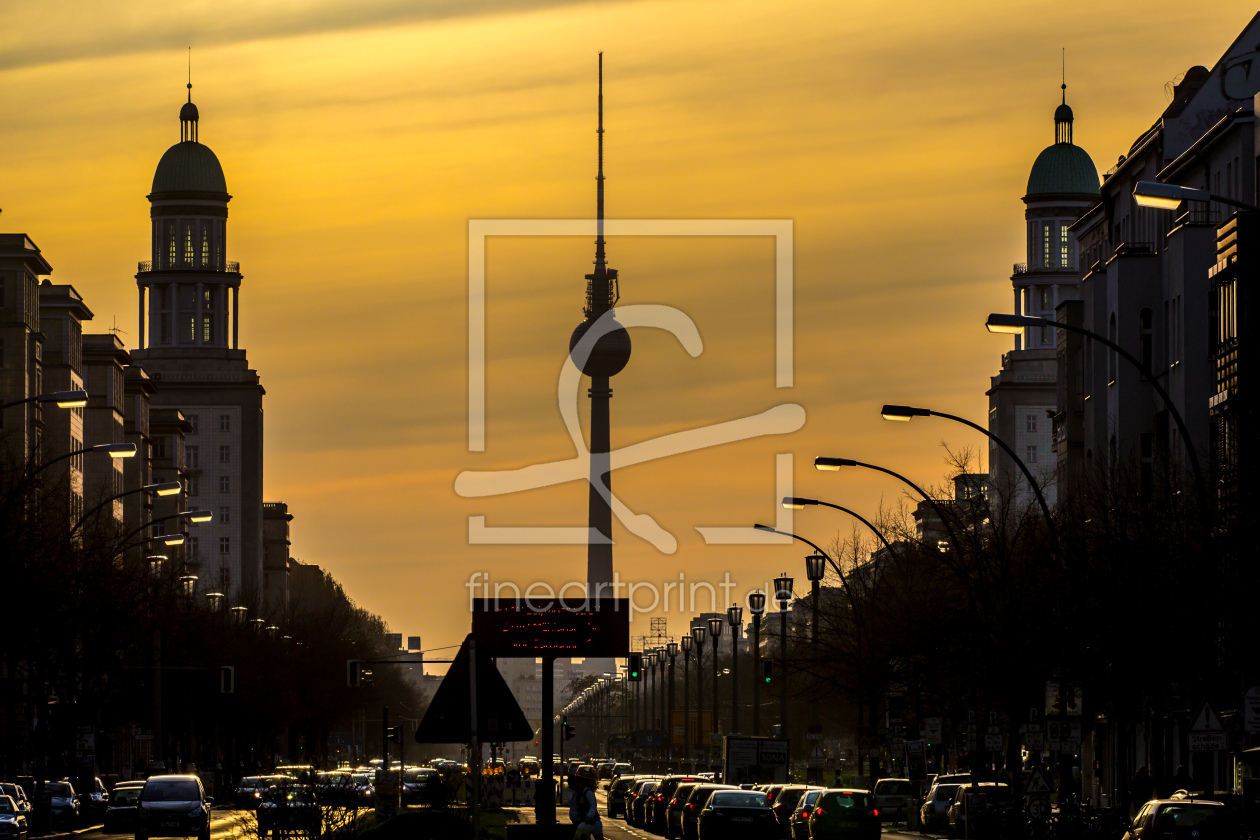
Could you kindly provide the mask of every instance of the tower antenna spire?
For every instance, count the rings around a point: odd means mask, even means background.
[[[1065,46],[1061,50],[1061,81],[1062,103],[1066,104],[1065,58]]]
[[[191,90],[192,86],[191,79],[191,45],[188,48],[188,80],[187,84],[188,94],[188,102],[191,102]]]
[[[598,99],[598,126],[597,130],[598,144],[597,201],[597,231],[595,269],[597,273],[604,270],[606,266],[604,231],[604,194],[603,143],[604,128],[603,124],[602,61],[603,54],[599,51]]]

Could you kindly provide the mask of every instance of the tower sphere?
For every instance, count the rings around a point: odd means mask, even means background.
[[[611,320],[615,326],[612,330],[604,334],[597,340],[584,365],[573,355],[576,346],[595,321],[587,320],[580,323],[572,333],[569,344],[570,355],[585,375],[593,377],[611,377],[625,368],[631,355],[631,342],[629,334],[615,319]]]

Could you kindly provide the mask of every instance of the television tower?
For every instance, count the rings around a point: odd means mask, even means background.
[[[587,571],[589,597],[613,597],[613,576],[611,526],[610,429],[609,402],[612,396],[610,378],[625,368],[631,354],[631,342],[628,333],[615,319],[614,308],[619,299],[618,273],[606,265],[604,231],[604,205],[602,51],[599,55],[597,210],[597,232],[593,273],[586,275],[587,285],[583,320],[572,333],[569,345],[571,357],[576,346],[593,324],[603,317],[602,332],[585,361],[572,358],[580,370],[592,380],[588,395],[591,400],[589,498],[589,525]],[[603,331],[610,320],[612,329]]]

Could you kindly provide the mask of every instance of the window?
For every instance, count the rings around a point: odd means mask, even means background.
[[[167,438],[163,436],[154,439],[153,446],[153,457],[160,459],[165,459],[167,456]]]
[[[230,507],[221,507],[219,514],[219,522],[222,524],[230,524]]]
[[[1032,433],[1037,432],[1037,416],[1034,414],[1028,414],[1026,417],[1026,431]]]
[[[201,231],[201,266],[208,266],[210,257],[209,240],[209,231],[207,225],[203,224]]]
[[[212,342],[213,330],[213,316],[209,314],[204,314],[202,320],[202,343],[207,344]]]
[[[184,222],[183,227],[184,253],[184,265],[191,267],[194,263],[194,252],[193,231],[191,222]]]
[[[1066,226],[1060,225],[1060,265],[1065,268],[1071,267],[1070,247],[1069,232]]]
[[[189,477],[186,482],[187,486],[187,495],[190,497],[195,497],[199,496],[199,477]]]
[[[230,415],[220,415],[219,432],[227,432],[231,431],[231,419]]]
[[[230,554],[230,537],[220,537],[219,542],[219,554]]]
[[[231,462],[230,453],[230,445],[219,445],[219,463],[225,464]]]
[[[196,558],[199,554],[199,537],[188,537],[188,550],[191,558]]]
[[[1038,461],[1038,447],[1035,445],[1026,446],[1026,456],[1025,460],[1027,464],[1036,464]]]
[[[1052,265],[1051,258],[1051,234],[1053,222],[1045,222],[1042,227],[1043,231],[1042,256],[1042,266],[1047,268]]]
[[[199,424],[199,415],[186,415],[186,419],[190,425],[190,429],[189,434],[198,434]]]
[[[188,468],[195,469],[199,468],[199,445],[188,445],[186,448],[186,464]]]
[[[230,482],[230,476],[220,476],[219,481],[219,489],[221,493],[231,493]]]

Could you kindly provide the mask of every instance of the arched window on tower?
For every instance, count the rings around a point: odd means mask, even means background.
[[[1041,265],[1044,269],[1052,267],[1052,234],[1053,222],[1044,222],[1042,225],[1042,256]]]
[[[176,263],[176,226],[174,220],[166,222],[166,231],[165,238],[167,243],[166,268],[172,268]]]
[[[1070,236],[1068,228],[1065,224],[1060,223],[1059,231],[1060,233],[1060,267],[1065,268],[1072,268],[1071,249]]]
[[[210,259],[210,222],[203,222],[200,227],[200,234],[201,238],[200,247],[200,266],[207,267],[211,266]]]
[[[183,244],[183,264],[186,268],[195,266],[194,259],[194,255],[193,224],[190,220],[183,222],[183,232],[182,236]]]

